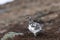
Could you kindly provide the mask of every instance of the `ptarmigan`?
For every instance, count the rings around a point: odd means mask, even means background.
[[[29,31],[33,33],[35,37],[36,36],[38,35],[36,34],[42,30],[42,25],[38,23],[33,21],[30,16],[29,18],[29,22],[28,27]]]

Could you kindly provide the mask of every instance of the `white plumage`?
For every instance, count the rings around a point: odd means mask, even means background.
[[[42,29],[42,25],[38,23],[33,21],[34,20],[30,20],[29,23],[28,27],[29,31],[31,31],[34,35],[34,36],[38,35],[36,33],[40,32]]]

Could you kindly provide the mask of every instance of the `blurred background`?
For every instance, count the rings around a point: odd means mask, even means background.
[[[12,31],[15,32],[22,32],[26,35],[22,36],[21,36],[19,35],[20,36],[16,36],[11,40],[60,40],[60,34],[59,36],[60,32],[60,0],[0,0],[0,39],[7,33]],[[41,33],[36,37],[27,29],[28,25],[28,20],[29,22],[28,17],[31,16],[33,20],[37,21],[38,22],[42,21],[44,26],[43,27],[43,33]],[[12,39],[7,39],[10,40]]]

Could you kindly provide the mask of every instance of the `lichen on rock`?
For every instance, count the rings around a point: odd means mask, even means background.
[[[7,40],[8,38],[12,38],[11,39],[17,35],[25,35],[23,33],[19,33],[13,32],[9,32],[3,36],[4,37],[0,39],[3,40]]]

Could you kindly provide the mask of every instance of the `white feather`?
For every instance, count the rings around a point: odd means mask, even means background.
[[[28,28],[35,36],[37,32],[40,32],[40,30],[42,30],[42,26],[39,23],[33,22],[32,24],[29,24]],[[32,24],[33,24],[33,26],[35,26],[35,27],[32,27]],[[35,28],[38,27],[38,28]],[[38,25],[38,26],[37,26]]]

